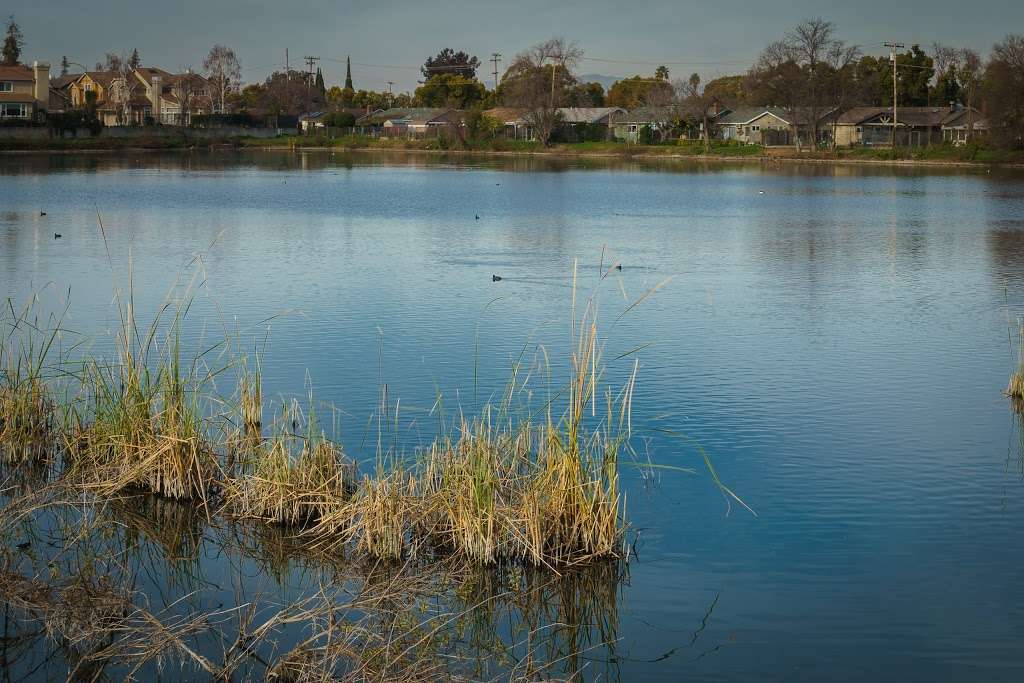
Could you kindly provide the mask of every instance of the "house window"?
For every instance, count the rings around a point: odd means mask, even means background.
[[[13,82],[9,81],[0,81],[0,92],[13,92]]]
[[[638,132],[638,125],[636,124],[630,124],[628,127],[628,132],[633,133],[634,133]]]
[[[754,125],[750,127],[750,129],[752,132],[756,132],[760,130],[760,126],[756,125]]]
[[[27,118],[29,114],[28,105],[23,103],[2,103],[0,106],[0,117],[9,118]]]

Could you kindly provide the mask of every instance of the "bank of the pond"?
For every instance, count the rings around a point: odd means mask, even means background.
[[[862,148],[810,151],[787,147],[767,148],[761,146],[715,141],[707,151],[699,140],[682,144],[638,145],[615,142],[558,143],[547,147],[535,142],[503,140],[469,143],[462,143],[433,139],[399,139],[352,136],[333,138],[321,136],[287,136],[269,137],[235,136],[162,136],[104,137],[68,139],[0,139],[0,153],[30,153],[131,152],[222,149],[289,151],[403,152],[439,155],[532,156],[558,158],[605,158],[647,160],[755,161],[766,163],[864,164],[894,166],[971,167],[1024,167],[1024,150],[1005,150],[979,145],[954,146],[944,145],[910,149]]]

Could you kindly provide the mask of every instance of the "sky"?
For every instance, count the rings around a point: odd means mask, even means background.
[[[753,7],[738,0],[699,2],[692,0],[520,0],[512,4],[465,0],[360,2],[348,0],[173,0],[167,3],[132,0],[7,0],[0,13],[14,15],[26,37],[22,61],[48,61],[56,67],[62,56],[91,68],[106,52],[127,53],[137,47],[144,64],[174,71],[188,67],[199,69],[211,46],[218,43],[233,47],[243,67],[243,82],[262,81],[270,71],[284,67],[287,47],[292,67],[304,68],[303,56],[318,56],[328,86],[343,82],[346,56],[351,55],[355,88],[382,90],[393,80],[395,92],[412,91],[421,77],[418,68],[426,57],[447,46],[478,56],[483,64],[477,75],[492,83],[490,54],[502,53],[501,70],[517,52],[555,35],[577,42],[585,52],[578,73],[617,76],[652,73],[657,64],[667,64],[674,79],[697,71],[706,79],[745,71],[765,45],[780,38],[802,18],[820,16],[835,23],[839,37],[875,55],[887,52],[882,43],[893,40],[926,47],[937,41],[959,47],[972,47],[984,54],[1007,33],[1024,33],[1024,3],[1019,0],[978,0],[967,6],[960,0],[862,0],[856,3],[826,3],[803,0],[778,0]]]

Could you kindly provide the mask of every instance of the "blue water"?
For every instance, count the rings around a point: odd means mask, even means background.
[[[472,411],[500,393],[519,354],[540,375],[546,352],[555,376],[565,370],[574,262],[578,301],[596,293],[610,384],[618,387],[640,359],[633,405],[634,447],[644,461],[692,470],[622,466],[635,555],[617,598],[617,641],[588,653],[581,665],[584,677],[630,680],[1024,681],[1024,462],[1017,419],[1002,395],[1016,355],[1008,349],[1007,320],[1024,315],[1024,174],[1009,171],[575,161],[306,153],[226,153],[123,156],[0,158],[0,293],[19,302],[35,291],[51,310],[70,304],[63,324],[102,353],[119,324],[113,290],[127,287],[130,267],[137,317],[150,320],[167,296],[190,296],[190,344],[231,338],[242,350],[262,349],[265,395],[277,402],[309,393],[332,407],[340,439],[356,458],[372,457],[377,432],[367,427],[387,383],[392,409],[401,412],[396,443],[413,444],[436,429],[438,393],[449,416]],[[714,486],[695,443],[707,452],[723,482],[757,513],[752,515]],[[214,554],[202,563],[211,578],[224,571]],[[657,291],[619,319],[619,314],[655,287]]]

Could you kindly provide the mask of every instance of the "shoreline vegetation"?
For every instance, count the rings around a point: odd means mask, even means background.
[[[353,135],[337,137],[288,135],[269,138],[233,137],[196,139],[181,135],[120,138],[41,139],[33,140],[0,138],[0,153],[17,154],[39,152],[62,153],[102,153],[212,149],[286,151],[400,152],[460,155],[472,155],[607,158],[647,160],[693,160],[783,163],[815,163],[987,167],[1024,167],[1024,152],[1004,150],[977,144],[959,146],[943,145],[910,148],[866,147],[842,148],[826,151],[798,151],[794,148],[770,147],[713,141],[707,151],[701,141],[683,141],[678,144],[630,144],[619,142],[560,143],[545,147],[535,142],[496,140],[463,144],[435,139],[393,139]]]
[[[629,368],[616,389],[605,374],[604,333],[598,323],[596,291],[617,270],[603,259],[591,297],[579,299],[575,266],[566,327],[570,344],[564,365],[553,363],[542,347],[515,360],[508,383],[472,415],[446,418],[441,395],[430,412],[438,419],[437,435],[412,448],[398,442],[401,403],[383,386],[370,430],[377,443],[354,460],[320,415],[327,412],[312,397],[264,400],[262,355],[238,353],[232,338],[189,354],[183,351],[184,320],[194,298],[191,286],[168,295],[149,324],[138,321],[133,287],[115,290],[118,324],[112,358],[90,357],[80,336],[62,325],[69,309],[42,317],[37,296],[19,308],[7,300],[0,320],[0,593],[26,643],[42,632],[53,638],[37,646],[62,658],[73,678],[95,679],[94,672],[134,673],[171,657],[183,667],[223,680],[262,668],[268,680],[531,680],[548,669],[564,669],[571,680],[586,664],[587,651],[616,647],[618,588],[628,575],[626,502],[618,481],[622,465],[687,470],[645,462],[631,449],[632,403],[640,365],[631,352],[619,357]],[[236,592],[234,608],[201,582],[203,557],[211,551],[227,558]],[[253,595],[252,562],[280,585],[295,581],[306,588],[284,601],[274,588]],[[138,582],[158,575],[186,596],[157,604]],[[722,484],[703,451],[709,474],[726,498],[744,504]],[[664,281],[625,307],[620,319],[663,286]],[[510,640],[496,629],[503,621],[514,627]],[[543,395],[540,407],[524,398]]]
[[[439,428],[436,438],[406,454],[404,445],[379,443],[365,473],[323,426],[312,394],[305,407],[295,398],[274,410],[263,402],[260,358],[227,357],[212,369],[201,356],[183,358],[180,335],[190,298],[168,300],[150,326],[140,327],[130,297],[117,296],[120,323],[114,360],[75,357],[64,350],[69,336],[58,318],[47,324],[31,317],[32,304],[18,311],[8,302],[0,335],[0,456],[8,466],[57,470],[66,485],[102,498],[142,491],[195,504],[207,514],[296,526],[310,544],[393,562],[438,555],[486,565],[517,563],[554,569],[626,557],[624,505],[618,482],[620,459],[630,452],[632,402],[638,362],[624,385],[614,390],[605,384],[595,300],[589,298],[578,310],[574,272],[568,384],[544,387],[551,399],[541,408],[528,410],[514,398],[529,390],[518,374],[552,377],[553,367],[515,368],[499,403],[484,405],[475,416],[463,416]],[[400,400],[392,404],[384,386],[376,418],[378,431],[399,418]],[[235,389],[227,396],[220,387],[233,381]]]

